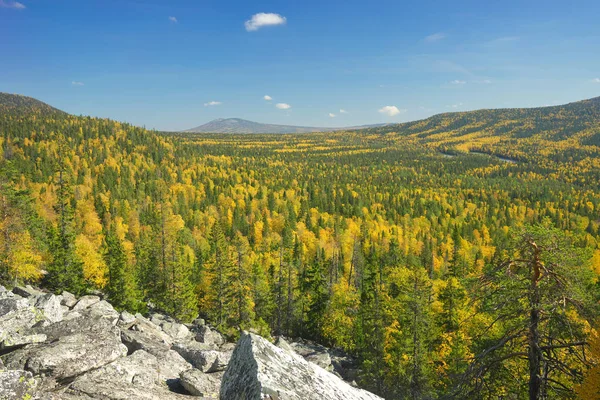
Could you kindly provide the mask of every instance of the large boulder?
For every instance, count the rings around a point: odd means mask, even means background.
[[[136,320],[135,316],[125,310],[120,313],[120,314],[118,322],[118,326],[124,329],[128,329],[135,324]]]
[[[77,333],[72,335],[61,337],[56,341],[48,344],[38,345],[32,345],[8,354],[4,359],[6,366],[12,369],[25,369],[37,375],[44,374],[60,380],[77,376],[87,371],[101,367],[127,354],[127,348],[123,345],[115,332],[107,331],[100,333]]]
[[[11,371],[0,371],[0,399],[12,400],[13,399],[31,399],[34,393],[36,385],[36,382],[30,372],[19,370],[13,370]]]
[[[63,291],[61,294],[62,298],[61,299],[61,305],[67,306],[67,307],[71,308],[75,306],[77,302],[77,298],[71,293],[67,291]]]
[[[91,317],[98,318],[102,318],[106,319],[110,321],[112,325],[116,325],[119,318],[119,313],[113,308],[111,304],[104,300],[99,301],[89,306],[88,311]]]
[[[220,392],[220,398],[224,400],[272,399],[283,400],[304,400],[309,395],[311,400],[375,400],[381,398],[369,392],[355,388],[329,372],[297,355],[284,350],[272,344],[262,337],[248,333],[244,333],[238,342],[228,367],[223,377]]]
[[[57,296],[48,292],[47,294],[43,294],[34,298],[33,306],[38,310],[42,312],[46,320],[47,320],[51,323],[60,322],[63,318],[64,311],[61,305],[62,296]]]
[[[65,315],[63,320],[51,324],[41,323],[36,324],[32,329],[32,333],[41,333],[47,335],[47,341],[55,341],[62,337],[79,333],[83,333],[92,335],[110,331],[116,332],[113,327],[112,321],[98,316],[92,317],[87,309],[87,311],[74,312],[72,311]]]
[[[27,300],[19,296],[7,297],[0,299],[0,349],[2,350],[22,346],[29,343],[33,343],[45,340],[45,338],[29,331],[33,326],[40,321],[44,320],[43,314],[30,305]]]
[[[194,368],[195,369],[190,369],[181,373],[180,378],[181,385],[185,388],[187,392],[194,396],[198,396],[210,399],[218,399],[222,379],[224,372],[217,372],[208,374]]]
[[[192,368],[192,365],[185,360],[182,356],[173,350],[169,350],[156,356],[159,364],[159,373],[161,381],[166,382],[171,387],[175,386],[176,388],[181,373]]]
[[[75,380],[66,392],[65,398],[116,400],[138,399],[157,400],[184,399],[187,397],[170,392],[166,384],[161,379],[159,371],[159,362],[155,356],[142,350],[138,350],[129,356],[119,359],[96,370],[87,373]]]
[[[191,335],[190,330],[184,325],[179,323],[166,321],[161,321],[160,326],[165,333],[169,335],[172,339],[176,341],[180,341],[187,340]]]
[[[204,372],[214,372],[224,370],[231,359],[232,351],[223,351],[217,350],[215,346],[203,343],[192,341],[188,342],[180,343],[175,343],[173,346],[173,350],[177,351],[182,357],[196,368]]]
[[[72,309],[75,311],[82,310],[87,308],[94,304],[99,302],[100,301],[100,297],[93,295],[85,295],[87,296],[82,296],[73,307]]]
[[[206,325],[202,325],[198,327],[198,329],[195,338],[198,342],[206,344],[219,346],[222,345],[225,341],[222,335],[218,332],[212,329]]]
[[[150,329],[136,330],[136,325],[131,329],[121,331],[121,337],[122,341],[127,347],[130,353],[131,353],[137,350],[144,350],[156,356],[157,356],[169,350],[172,344],[170,337],[158,329]]]
[[[333,369],[332,360],[327,348],[321,345],[316,344],[311,342],[295,342],[290,345],[294,351],[303,357],[308,361],[313,363],[331,372]]]

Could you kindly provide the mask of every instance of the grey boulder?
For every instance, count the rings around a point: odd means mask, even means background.
[[[72,308],[75,311],[81,310],[85,309],[94,304],[99,302],[100,300],[101,299],[97,296],[93,295],[85,295],[87,296],[82,296]]]
[[[77,298],[71,293],[67,291],[63,291],[61,294],[62,298],[61,299],[61,305],[67,306],[67,307],[71,308],[75,306],[77,302]]]
[[[181,385],[185,388],[187,392],[194,396],[200,396],[206,398],[218,398],[220,389],[221,382],[224,372],[217,372],[208,374],[196,369],[190,369],[181,373],[180,378]]]
[[[59,322],[63,319],[64,311],[61,305],[61,301],[62,297],[49,293],[34,297],[35,301],[33,305],[37,310],[41,311],[46,319],[51,323]]]
[[[193,341],[183,343],[175,343],[173,346],[173,350],[177,351],[182,357],[196,368],[204,372],[214,372],[224,370],[231,359],[232,351],[223,351],[217,350],[215,346]]]
[[[87,373],[74,381],[65,394],[78,398],[85,399],[119,400],[136,399],[160,400],[183,399],[187,397],[169,391],[166,383],[162,381],[159,372],[159,362],[156,357],[142,350],[138,350],[131,355],[117,360],[98,369]]]
[[[198,326],[198,330],[195,338],[197,342],[218,346],[222,345],[225,341],[222,335],[218,332],[212,329],[206,325]]]
[[[5,359],[6,365],[10,368],[25,369],[37,375],[44,374],[55,378],[59,380],[74,377],[93,369],[101,367],[127,354],[127,349],[121,342],[115,333],[109,331],[102,333],[79,333],[62,337],[55,342],[43,345],[35,345],[26,347],[8,354]]]
[[[244,333],[238,342],[228,367],[223,377],[220,393],[221,400],[275,399],[280,400],[303,400],[308,397],[312,400],[377,400],[381,398],[369,392],[355,388],[329,372],[297,355],[284,350],[272,344],[262,337],[249,333]]]

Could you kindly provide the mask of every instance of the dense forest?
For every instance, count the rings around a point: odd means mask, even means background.
[[[0,94],[0,280],[3,284],[36,283],[56,291],[103,290],[119,308],[144,312],[150,304],[187,322],[200,315],[233,338],[243,329],[269,335],[299,336],[342,348],[361,359],[360,385],[390,399],[509,399],[600,398],[600,341],[597,336],[600,260],[600,99],[540,109],[490,110],[439,115],[422,121],[355,131],[288,135],[228,135],[155,132],[106,119],[72,116],[28,97]]]

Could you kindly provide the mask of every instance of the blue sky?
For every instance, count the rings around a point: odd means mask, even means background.
[[[483,108],[524,107],[565,103],[600,95],[600,1],[555,0],[453,1],[285,1],[31,0],[0,0],[0,91],[32,96],[71,113],[106,117],[158,129],[173,130],[191,128],[216,118],[239,117],[261,122],[315,126],[348,126],[371,123],[410,121],[443,112]],[[244,25],[257,13],[278,14],[257,19],[257,24]]]

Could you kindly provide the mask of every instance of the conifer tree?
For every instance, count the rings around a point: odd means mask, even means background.
[[[76,255],[74,246],[75,240],[75,236],[73,220],[73,209],[71,204],[72,194],[71,188],[69,184],[66,180],[66,173],[63,164],[59,160],[60,166],[57,184],[58,185],[56,194],[57,200],[54,209],[57,215],[57,226],[50,226],[48,234],[50,242],[49,247],[52,258],[47,268],[47,273],[44,279],[46,285],[51,289],[55,291],[67,290],[76,294],[81,294],[85,289],[85,285],[83,273],[83,264]]]
[[[108,283],[105,288],[111,302],[117,309],[125,309],[131,311],[138,311],[139,306],[139,302],[136,290],[134,276],[128,263],[127,258],[122,243],[112,230],[107,233],[105,240],[105,250],[104,257],[108,270]]]

